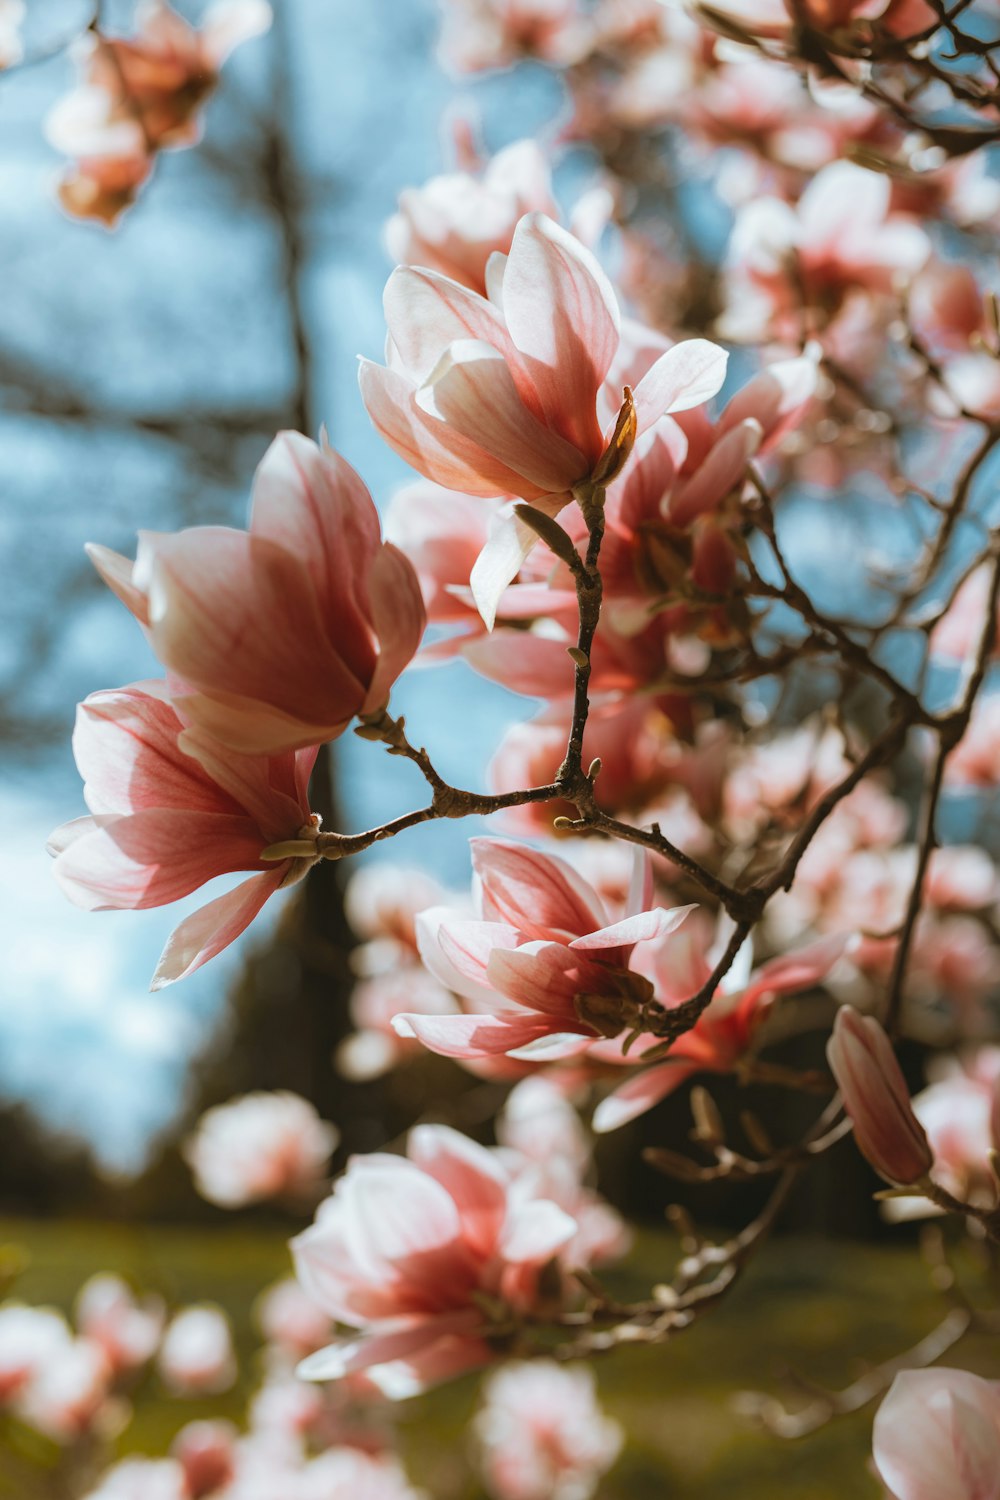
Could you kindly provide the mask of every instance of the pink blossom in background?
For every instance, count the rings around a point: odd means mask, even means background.
[[[289,1091],[257,1091],[209,1109],[201,1118],[196,1130],[184,1143],[184,1156],[192,1170],[196,1187],[201,1196],[220,1207],[232,1208],[276,1198],[308,1200],[319,1189],[340,1135],[335,1126],[321,1119],[312,1103]]]
[[[51,110],[46,128],[51,145],[72,159],[59,186],[59,200],[67,213],[113,226],[151,172],[157,151],[196,144],[200,133],[199,109],[217,81],[222,64],[237,45],[268,30],[272,15],[266,0],[220,0],[208,9],[200,33],[162,0],[143,0],[136,15],[137,31],[133,38],[119,39],[88,33],[74,47],[79,77],[77,87]]]
[[[175,1315],[166,1331],[159,1353],[158,1368],[162,1379],[172,1394],[189,1397],[214,1395],[230,1389],[237,1378],[237,1369],[229,1324],[223,1309],[207,1303],[188,1307]]]
[[[630,966],[635,945],[668,939],[692,908],[654,909],[651,878],[645,863],[637,860],[637,876],[624,919],[611,923],[595,891],[559,858],[507,841],[483,838],[471,840],[473,867],[478,880],[481,919],[468,920],[444,910],[424,915],[421,952],[432,974],[476,1008],[469,1014],[435,1017],[403,1012],[394,1021],[397,1031],[448,1057],[473,1058],[505,1053],[536,1062],[580,1055],[601,1037],[621,1034],[652,996],[652,986]]]
[[[115,1375],[126,1374],[146,1364],[156,1352],[165,1322],[165,1311],[161,1300],[154,1296],[137,1299],[127,1284],[119,1276],[103,1273],[91,1277],[81,1289],[76,1301],[75,1320],[79,1333],[101,1346]]]
[[[297,1489],[296,1500],[430,1500],[425,1491],[414,1490],[397,1459],[390,1455],[369,1455],[354,1449],[345,1448],[319,1455],[305,1466]]]
[[[492,156],[479,176],[464,171],[433,177],[419,188],[407,188],[400,194],[398,211],[388,222],[385,233],[386,245],[395,263],[427,267],[485,296],[487,263],[494,252],[508,253],[518,221],[528,212],[541,212],[557,219],[558,210],[553,197],[549,165],[537,142],[523,139]]]
[[[187,1495],[192,1500],[202,1500],[223,1489],[234,1476],[235,1446],[238,1436],[237,1429],[229,1422],[219,1420],[191,1422],[180,1431],[171,1446],[172,1455],[183,1471]]]
[[[114,1371],[100,1343],[83,1337],[68,1340],[53,1356],[42,1361],[35,1370],[30,1381],[20,1393],[16,1409],[20,1418],[59,1444],[72,1444],[92,1430],[116,1425],[113,1406],[109,1400]]]
[[[473,1424],[479,1443],[484,1477],[493,1500],[587,1500],[598,1492],[599,1483],[618,1457],[623,1441],[622,1428],[605,1416],[597,1400],[594,1378],[588,1367],[559,1365],[549,1360],[508,1365],[491,1375],[484,1389],[484,1403]]]
[[[990,1165],[990,1154],[993,1148],[992,1119],[996,1099],[1000,1090],[1000,1048],[989,1046],[955,1060],[942,1059],[935,1064],[932,1084],[913,1099],[914,1114],[926,1133],[934,1155],[934,1177],[949,1191],[961,1200],[992,1206],[998,1195],[997,1183]]]
[[[591,36],[580,0],[443,0],[443,20],[438,53],[445,68],[459,74],[507,67],[524,56],[533,56],[556,66],[566,66],[585,52]]]
[[[993,789],[1000,783],[1000,693],[995,692],[980,697],[974,706],[968,728],[963,737],[948,758],[945,769],[945,784],[956,789]]]
[[[378,711],[419,646],[425,619],[416,576],[405,556],[381,539],[375,503],[359,477],[335,452],[289,431],[274,440],[256,473],[248,532],[221,527],[195,527],[175,533],[140,533],[136,564],[100,546],[89,549],[100,575],[142,624],[154,651],[170,672],[174,697],[182,713],[237,752],[271,754],[313,746],[341,734],[356,714]]]
[[[802,332],[802,298],[818,318],[818,327],[806,326],[808,332],[819,333],[840,311],[853,291],[883,297],[921,269],[931,250],[926,233],[914,219],[891,211],[889,178],[849,162],[837,161],[823,168],[810,182],[794,206],[778,198],[756,198],[738,212],[727,254],[731,298],[720,329],[727,336],[750,340],[770,333],[794,339]],[[869,302],[869,320],[875,307]]]
[[[154,908],[181,899],[218,875],[248,870],[258,873],[183,921],[168,940],[152,982],[157,989],[196,970],[241,934],[273,893],[303,877],[316,857],[304,853],[276,861],[262,861],[262,851],[279,841],[295,840],[304,852],[314,843],[320,820],[309,810],[308,785],[316,748],[270,756],[235,754],[200,729],[186,727],[160,683],[150,682],[93,694],[79,706],[73,743],[90,815],[61,826],[48,840],[58,882],[71,901],[89,910]]]
[[[631,1249],[632,1237],[621,1216],[587,1183],[592,1174],[591,1147],[580,1117],[564,1091],[566,1081],[549,1074],[527,1077],[514,1086],[496,1122],[497,1139],[506,1150],[509,1169],[523,1189],[526,1185],[534,1195],[552,1200],[575,1220],[578,1229],[561,1254],[566,1266],[599,1267],[619,1260]]]
[[[554,515],[571,501],[574,487],[589,481],[606,451],[622,396],[619,389],[606,398],[601,391],[620,343],[620,314],[613,289],[591,252],[544,214],[530,213],[519,220],[508,256],[493,263],[490,299],[433,272],[414,267],[397,268],[386,287],[385,308],[389,334],[389,366],[361,361],[361,389],[370,417],[382,437],[424,477],[470,495],[515,495]],[[726,353],[708,341],[695,339],[668,348],[635,389],[635,412],[640,432],[669,412],[701,404],[720,388],[725,375]],[[476,602],[488,625],[492,625],[499,599],[536,541],[536,535],[511,515],[493,533],[471,576]]]
[[[975,652],[984,628],[990,592],[988,567],[978,567],[960,585],[949,607],[932,631],[930,638],[931,653],[944,659],[961,662]]]
[[[49,1362],[57,1360],[70,1343],[72,1335],[64,1316],[52,1308],[30,1306],[19,1302],[0,1303],[0,1403],[7,1403],[16,1398]]]
[[[431,1015],[453,1013],[457,1008],[454,998],[424,967],[417,952],[416,919],[419,912],[443,901],[444,890],[423,871],[383,861],[360,866],[349,878],[345,891],[345,912],[355,935],[366,939],[351,952],[351,967],[359,977],[351,992],[350,1011],[356,1030],[337,1047],[336,1064],[343,1077],[362,1080],[379,1077],[416,1048],[394,1032],[391,1018],[406,1007]]]
[[[293,1241],[297,1273],[308,1293],[336,1320],[358,1330],[305,1361],[299,1372],[308,1379],[329,1380],[362,1370],[390,1397],[404,1396],[491,1361],[490,1324],[479,1298],[492,1299],[514,1311],[536,1308],[543,1296],[543,1271],[573,1238],[578,1226],[566,1212],[509,1175],[502,1155],[472,1142],[448,1127],[427,1125],[410,1131],[406,1158],[376,1153],[353,1159],[311,1227]]]
[[[275,1284],[262,1293],[256,1304],[256,1322],[265,1339],[297,1360],[314,1351],[328,1341],[330,1332],[330,1318],[314,1299],[310,1297],[294,1278],[290,1277]]]
[[[840,1007],[827,1050],[830,1066],[843,1096],[845,1110],[851,1119],[858,1147],[878,1173],[891,1182],[910,1185],[927,1176],[935,1161],[925,1132],[914,1113],[906,1084],[889,1040],[879,1023],[873,1017],[863,1017],[849,1005]]]
[[[876,1469],[894,1500],[997,1500],[1000,1495],[1000,1385],[959,1369],[935,1368],[923,1370],[906,1370],[896,1376],[874,1419],[873,1452]]]

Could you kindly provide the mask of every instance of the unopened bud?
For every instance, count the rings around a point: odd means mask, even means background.
[[[933,1155],[926,1135],[912,1109],[909,1093],[889,1038],[876,1019],[862,1016],[850,1006],[840,1007],[827,1048],[827,1058],[842,1094],[845,1108],[851,1120],[858,1148],[879,1174],[891,1183],[912,1184],[925,1177],[933,1165]]]

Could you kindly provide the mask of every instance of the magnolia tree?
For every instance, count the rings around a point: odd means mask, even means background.
[[[323,439],[280,433],[258,468],[247,527],[140,533],[134,561],[95,544],[91,559],[163,664],[164,678],[93,693],[79,708],[74,743],[89,813],[52,835],[56,877],[71,900],[90,909],[159,907],[235,871],[247,877],[179,924],[154,970],[155,988],[182,980],[242,934],[268,900],[326,859],[345,862],[359,976],[341,1069],[372,1078],[430,1050],[509,1090],[487,1147],[444,1125],[417,1124],[402,1148],[352,1158],[293,1245],[299,1280],[267,1299],[272,1355],[248,1434],[187,1429],[174,1457],[112,1469],[93,1496],[251,1497],[265,1472],[283,1498],[413,1494],[387,1450],[379,1398],[400,1398],[471,1370],[493,1367],[475,1432],[485,1484],[501,1500],[591,1495],[621,1445],[580,1362],[627,1344],[664,1344],[724,1305],[802,1178],[848,1132],[881,1178],[887,1215],[949,1215],[987,1265],[999,1239],[998,871],[986,845],[948,840],[1000,781],[1000,696],[995,695],[1000,537],[991,477],[1000,440],[1000,325],[993,285],[1000,190],[988,162],[1000,134],[1000,19],[961,0],[722,0],[683,8],[650,0],[442,0],[441,60],[462,75],[535,59],[562,79],[565,108],[543,144],[525,139],[486,159],[464,124],[455,131],[455,170],[408,188],[387,225],[386,362],[361,362],[360,399],[379,434],[419,475],[378,511],[362,480]],[[81,86],[53,110],[48,133],[73,158],[59,192],[67,212],[111,224],[134,201],[161,150],[189,144],[227,49],[267,24],[259,0],[214,7],[199,33],[156,0],[124,40],[93,24],[78,46]],[[970,1330],[998,1330],[1000,1314],[937,1262],[948,1305],[941,1327],[858,1382],[791,1411],[763,1396],[754,1410],[777,1433],[794,1436],[885,1396],[874,1420],[873,1469],[895,1500],[983,1500],[1000,1495],[1000,1386],[937,1363]],[[614,1132],[692,1078],[693,1131],[649,1149],[652,1165],[685,1182],[772,1183],[759,1216],[717,1243],[679,1212],[680,1258],[638,1302],[612,1295],[599,1270],[627,1250],[627,1229],[593,1184],[591,1133]],[[311,1212],[335,1138],[301,1099],[251,1095],[206,1116],[187,1151],[201,1192],[228,1207],[276,1195]],[[105,1282],[85,1292],[80,1333],[15,1303],[2,1310],[25,1354],[0,1370],[0,1397],[43,1426],[59,1348],[104,1347],[70,1362],[88,1394],[73,1433],[106,1416],[121,1356],[151,1359],[163,1318]],[[506,733],[482,786],[454,786],[439,772],[434,737],[460,744],[466,720],[410,728],[392,711],[391,690],[404,671],[454,658],[542,706]],[[413,810],[362,831],[323,827],[309,800],[317,751],[348,732],[416,767],[427,795]],[[408,829],[472,816],[496,818],[494,831],[472,840],[473,893],[442,892],[406,850]],[[225,1382],[230,1357],[216,1311],[181,1313],[160,1346],[166,1380]],[[735,1137],[711,1098],[716,1077],[800,1093],[813,1121],[802,1135],[746,1111]],[[795,556],[807,525],[894,540],[894,551],[846,545],[806,582]],[[594,184],[574,205],[558,205],[549,173],[554,153],[586,146]],[[775,1059],[774,1042],[826,1032],[829,1073]],[[932,1053],[926,1089],[912,1100],[894,1049],[907,1036]],[[365,864],[365,851],[398,838],[398,859]],[[17,59],[17,3],[3,45]],[[704,220],[730,225],[714,248]]]

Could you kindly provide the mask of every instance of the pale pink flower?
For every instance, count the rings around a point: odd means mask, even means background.
[[[958,588],[951,603],[931,633],[930,646],[932,654],[947,659],[962,661],[971,655],[977,648],[983,632],[990,595],[990,569],[986,564],[973,570]]]
[[[330,1317],[294,1278],[289,1277],[275,1284],[263,1293],[256,1304],[256,1321],[266,1340],[298,1359],[313,1352],[327,1342],[330,1334]]]
[[[589,1500],[621,1451],[624,1435],[619,1425],[605,1416],[597,1400],[593,1375],[585,1366],[564,1366],[547,1359],[508,1365],[491,1376],[484,1390],[485,1401],[474,1422],[487,1487],[496,1500]]]
[[[611,1132],[654,1106],[689,1078],[703,1072],[729,1073],[750,1057],[756,1037],[780,997],[803,992],[820,986],[846,950],[847,938],[835,935],[781,955],[752,970],[752,944],[748,938],[718,988],[714,998],[694,1027],[672,1043],[667,1059],[635,1071],[596,1107],[592,1126],[597,1133]],[[637,964],[667,1008],[682,1002],[706,985],[729,931],[725,926],[713,946],[693,923],[684,943],[669,957],[664,949],[651,949]],[[655,1036],[641,1037],[625,1059],[617,1042],[596,1049],[598,1059],[611,1064],[641,1063],[644,1050],[657,1046]]]
[[[106,1413],[109,1394],[114,1372],[103,1347],[93,1340],[77,1336],[41,1363],[20,1395],[17,1404],[18,1416],[57,1442],[65,1444],[74,1442],[98,1425]]]
[[[76,1301],[75,1316],[78,1332],[102,1347],[115,1374],[129,1373],[147,1363],[155,1353],[164,1327],[165,1316],[162,1301],[154,1296],[138,1301],[129,1286],[118,1276],[106,1273],[92,1276],[81,1289]]]
[[[937,1080],[913,1099],[914,1114],[926,1133],[934,1155],[934,1177],[959,1200],[978,1202],[990,1207],[996,1198],[996,1182],[988,1161],[993,1147],[992,1115],[1000,1081],[1000,1048],[986,1046],[968,1057],[937,1066]]]
[[[947,760],[945,770],[945,785],[958,788],[991,788],[1000,784],[1000,692],[977,699],[966,732]]]
[[[933,353],[944,354],[968,350],[972,337],[984,328],[984,304],[983,295],[971,270],[963,264],[931,261],[914,280],[909,293],[909,314],[914,330]]]
[[[293,1242],[297,1272],[308,1292],[337,1320],[359,1331],[311,1357],[299,1369],[306,1378],[331,1379],[362,1369],[390,1396],[400,1397],[490,1361],[493,1355],[483,1297],[515,1312],[535,1308],[542,1293],[542,1270],[557,1258],[576,1232],[576,1222],[553,1202],[534,1196],[508,1174],[503,1157],[442,1126],[419,1126],[410,1133],[406,1158],[377,1153],[353,1159],[312,1226]]]
[[[495,154],[478,177],[469,172],[455,172],[432,178],[420,188],[407,188],[400,194],[398,211],[388,222],[385,233],[387,247],[395,263],[426,267],[485,295],[487,263],[494,252],[508,253],[518,221],[524,214],[537,211],[558,218],[547,160],[535,141],[523,140]]]
[[[920,270],[931,250],[926,233],[914,219],[891,212],[889,178],[846,161],[836,161],[816,173],[794,207],[778,198],[756,198],[738,212],[727,255],[732,276],[730,309],[722,322],[735,334],[752,337],[752,327],[795,336],[801,331],[803,308],[819,311],[824,325],[840,311],[851,292],[886,295]]]
[[[977,911],[993,906],[1000,895],[1000,881],[994,861],[984,849],[975,845],[951,845],[935,848],[932,852],[925,878],[924,888],[927,901],[936,908],[944,910]]]
[[[555,66],[565,66],[583,54],[589,42],[590,32],[584,21],[580,0],[442,0],[443,21],[439,50],[442,65],[458,74],[506,67],[526,56],[536,57]]]
[[[620,316],[613,288],[592,254],[544,214],[531,213],[519,220],[508,256],[491,262],[489,299],[436,273],[409,266],[395,270],[386,288],[385,306],[389,335],[388,367],[362,361],[360,386],[370,417],[384,439],[424,476],[450,489],[481,496],[514,495],[555,516],[598,469],[611,439],[621,391],[608,398],[602,390],[620,343]],[[713,343],[695,339],[668,348],[638,384],[634,394],[637,431],[646,430],[667,413],[703,403],[721,387],[727,356]],[[498,599],[535,543],[535,534],[511,515],[494,532],[471,577],[477,604],[491,626]],[[618,453],[606,461],[612,475],[621,465]]]
[[[15,1399],[48,1364],[58,1361],[72,1341],[72,1333],[63,1315],[52,1308],[30,1306],[17,1302],[0,1303],[0,1404]]]
[[[630,966],[635,945],[668,938],[692,908],[653,909],[652,881],[647,862],[639,860],[625,917],[611,924],[597,893],[560,858],[502,840],[482,838],[470,841],[482,919],[469,920],[443,909],[423,915],[423,960],[440,981],[479,1008],[475,1013],[437,1017],[402,1012],[394,1022],[397,1031],[446,1056],[469,1058],[508,1054],[534,1061],[580,1055],[601,1037],[613,1037],[635,1025],[652,994],[652,986]]]
[[[351,873],[344,891],[345,915],[355,935],[365,941],[362,949],[364,960],[358,971],[365,973],[377,973],[396,965],[405,957],[415,958],[417,954],[416,917],[420,911],[441,901],[444,893],[437,881],[423,870],[386,859],[363,864]]]
[[[944,1368],[904,1371],[896,1376],[874,1419],[873,1452],[876,1469],[895,1500],[1000,1500],[1000,1384],[963,1371]]]
[[[103,547],[90,547],[90,554],[103,579],[143,625],[153,649],[172,675],[174,700],[185,715],[233,749],[246,753],[274,753],[314,745],[342,734],[354,716],[383,708],[392,685],[418,649],[425,619],[416,576],[406,557],[380,537],[378,515],[367,488],[343,458],[296,433],[285,432],[273,442],[256,473],[248,532],[220,527],[194,527],[173,534],[141,533],[135,564]]]
[[[220,1307],[208,1303],[186,1307],[174,1317],[164,1336],[159,1353],[158,1369],[165,1384],[174,1395],[193,1396],[217,1394],[229,1389],[236,1381],[237,1369],[228,1319]]]
[[[172,1459],[157,1460],[133,1457],[123,1460],[105,1473],[95,1489],[88,1491],[83,1500],[193,1500],[182,1465]]]
[[[350,1014],[356,1030],[338,1046],[336,1054],[337,1069],[343,1076],[354,1080],[365,1081],[380,1077],[409,1055],[420,1050],[413,1041],[400,1036],[393,1028],[393,1018],[405,1009],[432,1016],[451,1015],[459,1009],[454,998],[418,961],[413,959],[397,969],[376,973],[356,983],[351,993]]]
[[[272,755],[241,755],[227,749],[198,728],[185,728],[161,683],[147,682],[91,695],[79,708],[73,740],[76,762],[85,780],[84,795],[92,814],[57,828],[49,841],[56,877],[71,901],[90,910],[154,908],[182,898],[219,874],[248,870],[259,872],[183,921],[168,940],[152,982],[157,989],[187,975],[221,951],[243,932],[273,893],[303,877],[312,864],[319,819],[309,809],[307,789],[316,749]],[[293,840],[296,852],[283,860],[263,861],[262,852],[277,842]]]
[[[620,1215],[585,1181],[591,1167],[590,1143],[577,1112],[553,1076],[536,1074],[520,1081],[513,1088],[496,1123],[497,1139],[506,1150],[510,1172],[522,1188],[527,1187],[533,1196],[545,1198],[555,1203],[574,1219],[578,1228],[561,1256],[566,1266],[587,1268],[617,1261],[630,1249],[631,1237]]]
[[[879,1174],[891,1183],[912,1184],[927,1176],[933,1165],[933,1155],[924,1130],[914,1114],[909,1092],[888,1037],[875,1018],[862,1016],[850,1006],[840,1006],[827,1051],[829,1063],[842,1094],[846,1112],[850,1116],[858,1148]]]
[[[220,1207],[233,1208],[274,1198],[306,1199],[318,1189],[340,1135],[335,1126],[321,1119],[312,1103],[289,1091],[258,1092],[244,1095],[209,1109],[201,1118],[195,1133],[184,1143],[184,1155],[193,1173],[196,1187],[201,1196]]]
[[[237,1429],[229,1422],[217,1420],[191,1422],[180,1431],[171,1446],[172,1455],[183,1471],[186,1500],[201,1500],[223,1489],[233,1477]]]
[[[55,106],[45,124],[50,143],[73,159],[59,187],[61,205],[73,216],[100,220],[110,227],[132,202],[151,170],[158,150],[194,145],[200,134],[199,110],[216,83],[222,65],[235,46],[268,30],[271,10],[264,0],[220,0],[207,11],[201,32],[195,30],[163,0],[143,0],[137,14],[137,32],[133,38],[119,39],[88,31],[74,49],[80,80],[78,87]]]

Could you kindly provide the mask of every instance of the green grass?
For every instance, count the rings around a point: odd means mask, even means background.
[[[862,1500],[879,1492],[864,1470],[870,1449],[871,1410],[831,1424],[810,1438],[788,1444],[756,1430],[733,1409],[733,1395],[745,1389],[795,1396],[787,1378],[791,1371],[837,1387],[858,1376],[866,1359],[878,1361],[913,1343],[938,1321],[943,1311],[913,1250],[779,1239],[770,1245],[721,1308],[666,1346],[620,1350],[598,1361],[597,1371],[603,1402],[629,1433],[625,1453],[600,1490],[601,1500],[776,1500]],[[175,1303],[210,1299],[224,1306],[232,1319],[243,1371],[240,1388],[206,1405],[167,1397],[151,1379],[121,1449],[158,1454],[187,1420],[210,1413],[239,1419],[255,1380],[252,1302],[260,1289],[287,1272],[289,1263],[282,1232],[232,1224],[210,1232],[161,1227],[0,1221],[0,1242],[23,1247],[29,1260],[16,1285],[16,1296],[69,1309],[78,1286],[95,1270],[112,1269]],[[476,1399],[476,1381],[467,1379],[403,1404],[399,1412],[402,1450],[411,1476],[437,1500],[470,1500],[479,1493],[469,1475],[464,1430]],[[669,1272],[675,1251],[667,1235],[642,1235],[627,1269],[614,1280],[622,1295],[641,1295]],[[989,1350],[971,1340],[953,1360],[990,1373]]]

